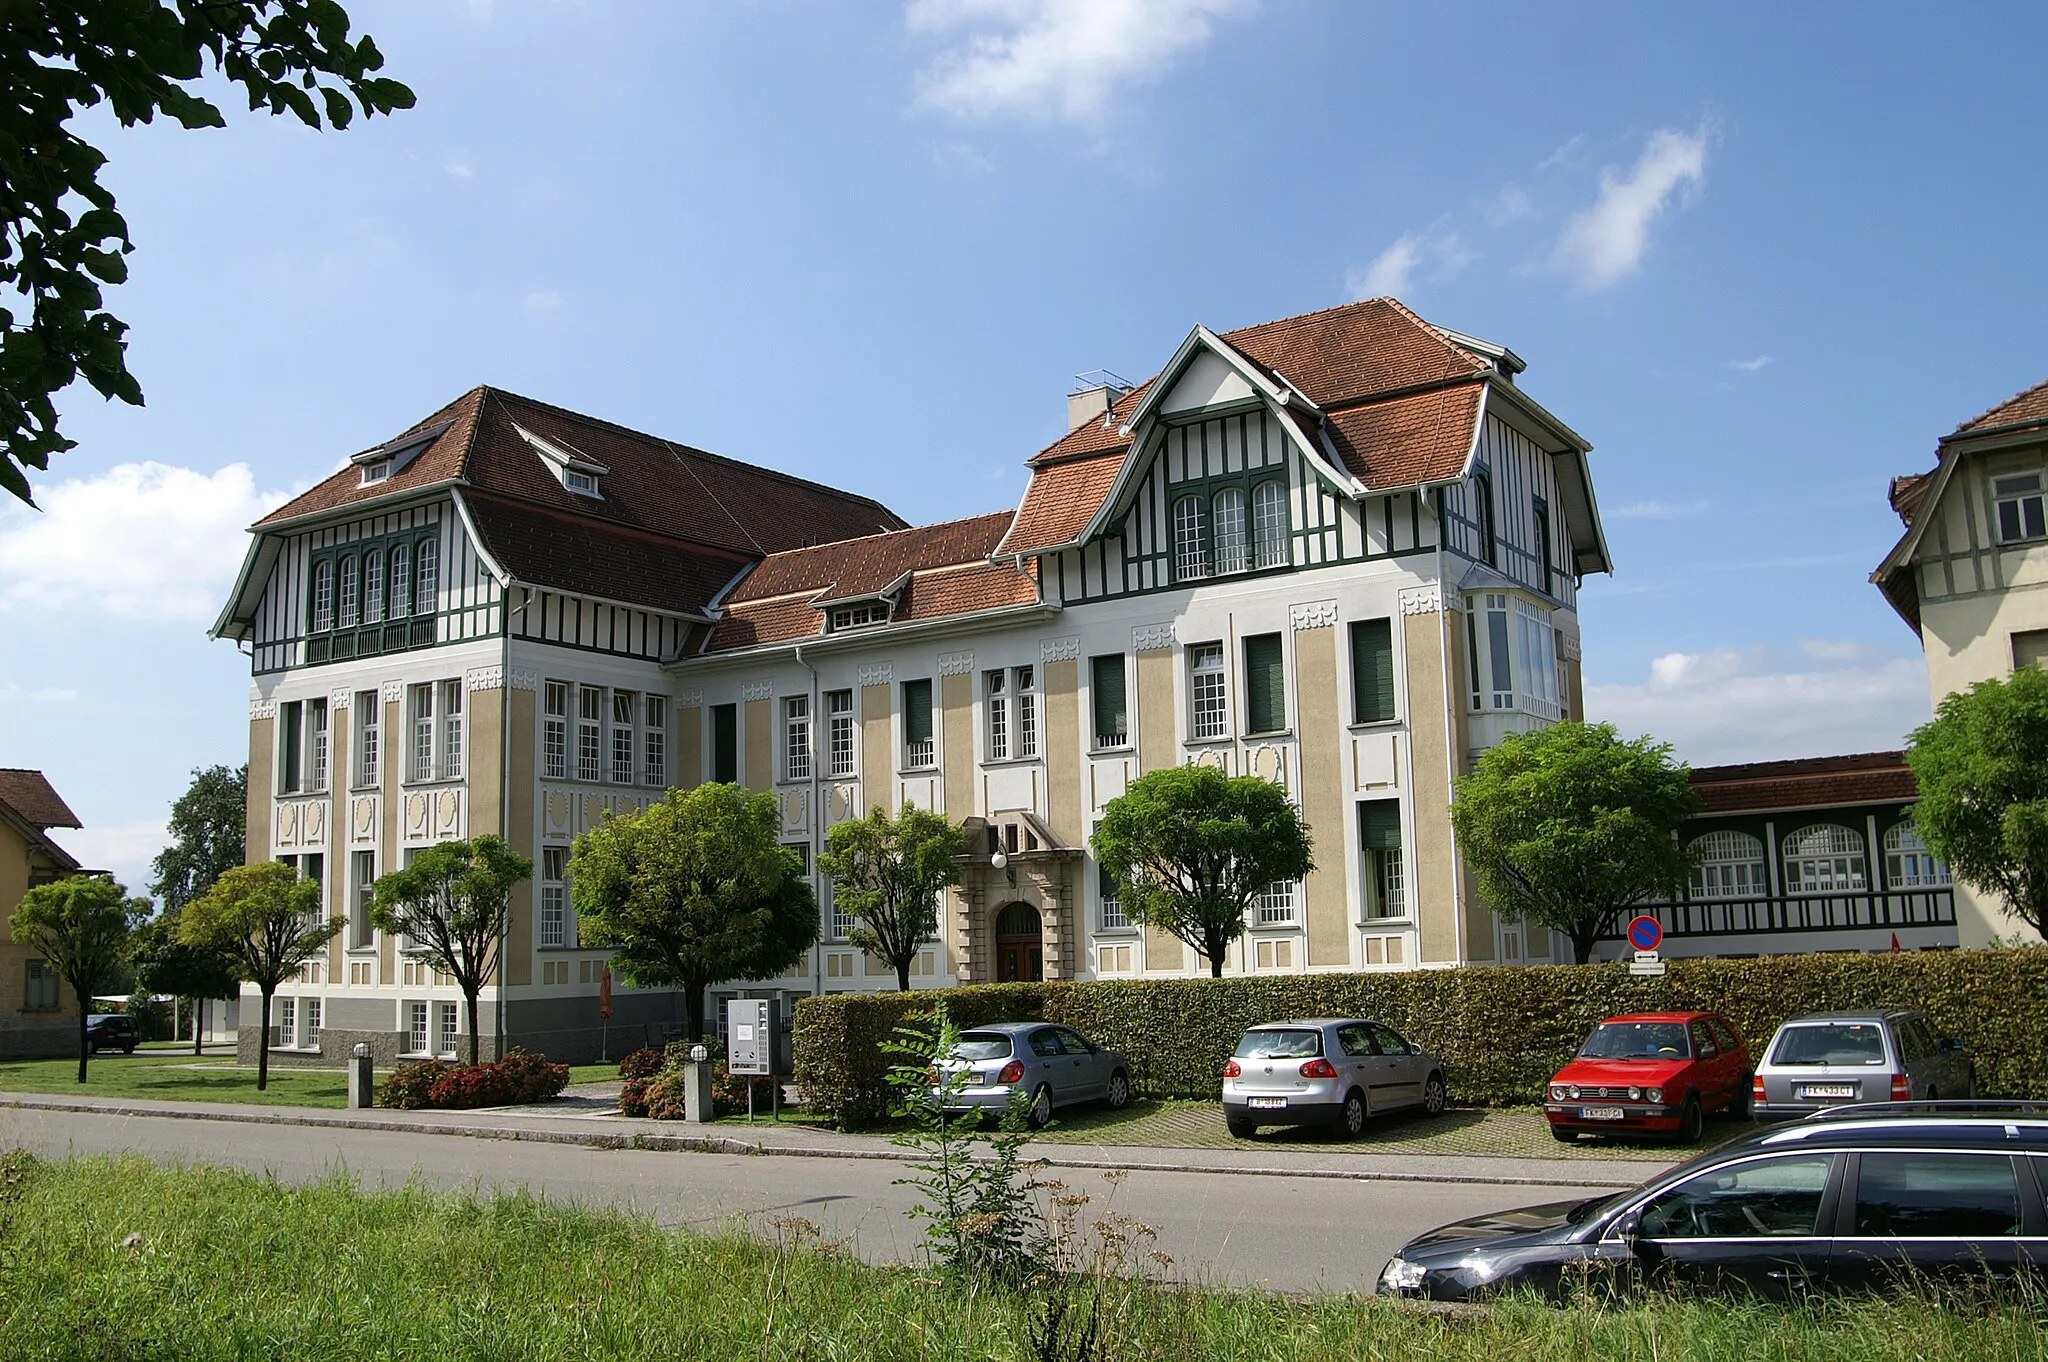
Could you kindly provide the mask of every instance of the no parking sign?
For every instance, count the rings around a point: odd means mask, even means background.
[[[1637,916],[1629,922],[1626,935],[1631,945],[1639,952],[1655,952],[1661,944],[1663,933],[1662,925],[1652,916]]]

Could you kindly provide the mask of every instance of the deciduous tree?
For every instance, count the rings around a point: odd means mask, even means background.
[[[212,947],[194,944],[178,937],[179,916],[167,907],[163,914],[141,925],[135,933],[131,957],[139,991],[149,995],[166,995],[190,1005],[195,1056],[204,1053],[200,1009],[203,1000],[230,997],[238,990],[239,979],[234,962]]]
[[[966,833],[941,815],[907,803],[897,816],[876,805],[864,818],[842,822],[830,828],[820,867],[833,881],[837,904],[857,920],[850,937],[852,944],[885,960],[896,970],[900,990],[909,991],[910,971],[920,945],[936,935],[939,923],[938,904],[942,889],[959,881],[960,871],[955,859],[966,852]]]
[[[220,765],[195,770],[189,787],[172,805],[168,831],[173,841],[151,862],[155,878],[150,887],[168,914],[175,915],[212,885],[219,875],[245,861],[247,764],[235,769]]]
[[[125,888],[107,875],[78,875],[30,888],[9,920],[12,940],[37,952],[71,987],[79,1008],[78,1083],[87,1082],[89,1051],[86,1020],[94,994],[119,976],[134,926],[148,914],[149,900],[129,897]]]
[[[702,1038],[705,992],[723,980],[773,978],[800,962],[819,934],[815,899],[796,853],[778,842],[780,815],[775,797],[721,782],[670,793],[638,815],[611,816],[575,843],[569,866],[580,937],[584,945],[611,948],[622,977],[636,986],[681,988],[688,1011],[689,1037]]]
[[[1919,799],[1911,811],[1915,825],[1932,852],[1962,881],[2002,899],[2006,911],[2048,937],[2048,669],[2024,665],[2008,679],[1988,679],[1943,698],[1934,719],[1911,734],[1906,757],[1918,783]]]
[[[1675,834],[1696,806],[1687,766],[1673,761],[1671,746],[1646,737],[1624,742],[1612,725],[1569,722],[1509,738],[1482,755],[1471,773],[1458,780],[1451,813],[1460,848],[1488,904],[1501,916],[1559,930],[1571,939],[1578,963],[1588,963],[1596,940],[1619,931],[1623,913],[1649,900],[1675,897],[1684,890],[1689,862]]]
[[[189,943],[212,949],[231,961],[239,979],[256,984],[261,994],[258,1054],[258,1089],[266,1090],[272,1001],[277,988],[322,954],[346,921],[340,916],[321,919],[320,886],[282,862],[267,861],[228,869],[203,895],[186,905],[179,919],[179,938]]]
[[[1168,931],[1196,950],[1219,978],[1230,946],[1244,934],[1253,901],[1272,886],[1301,880],[1314,869],[1311,834],[1283,786],[1256,776],[1231,777],[1212,767],[1191,765],[1151,771],[1132,783],[1125,794],[1109,802],[1090,842],[1130,921]]]
[[[411,950],[435,968],[452,976],[464,995],[469,1034],[469,1063],[479,1060],[478,993],[499,969],[510,890],[533,873],[533,862],[512,849],[503,838],[487,834],[468,841],[444,842],[420,852],[411,865],[376,880],[371,917],[377,929],[407,938]]]
[[[400,82],[375,76],[385,60],[370,37],[350,38],[348,15],[335,0],[10,0],[0,10],[0,212],[0,286],[27,305],[27,316],[0,307],[0,489],[30,501],[29,469],[47,470],[49,457],[76,444],[60,434],[53,396],[81,376],[104,397],[141,405],[142,391],[125,366],[125,324],[103,308],[102,286],[124,282],[132,243],[113,193],[98,180],[106,155],[71,129],[74,116],[102,105],[123,126],[152,122],[160,112],[188,129],[225,126],[224,116],[197,88],[215,78],[243,88],[252,110],[292,114],[313,129],[347,127],[358,107],[366,116],[412,106],[414,94]]]

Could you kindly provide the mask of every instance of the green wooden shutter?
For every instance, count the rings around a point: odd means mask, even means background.
[[[1126,693],[1126,658],[1120,653],[1093,657],[1091,661],[1091,690],[1094,719],[1094,744],[1099,747],[1121,747],[1129,742],[1128,711]]]
[[[906,744],[929,743],[933,737],[932,714],[932,682],[928,679],[903,682],[904,736]]]
[[[1390,618],[1380,618],[1354,622],[1350,626],[1354,696],[1354,723],[1389,722],[1396,717],[1393,653]]]
[[[712,778],[714,782],[733,783],[737,781],[736,705],[731,704],[714,705],[711,710],[713,749],[713,765]]]
[[[1247,733],[1273,733],[1286,729],[1285,681],[1282,642],[1278,633],[1249,636],[1245,640],[1245,689],[1247,708]]]
[[[1398,801],[1391,799],[1363,801],[1359,804],[1360,844],[1362,849],[1383,852],[1398,852],[1401,848],[1401,827]]]

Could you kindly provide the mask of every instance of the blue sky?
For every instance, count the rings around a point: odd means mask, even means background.
[[[1239,0],[951,0],[629,4],[546,0],[356,0],[349,10],[420,97],[415,110],[327,135],[230,107],[226,131],[97,128],[137,242],[132,281],[113,295],[149,405],[128,410],[76,391],[63,406],[77,449],[38,484],[45,514],[0,508],[0,763],[42,767],[89,825],[67,844],[138,883],[190,767],[244,759],[246,661],[204,637],[256,514],[482,381],[722,452],[873,493],[916,521],[1014,505],[1026,456],[1061,432],[1071,375],[1101,366],[1142,378],[1197,321],[1221,330],[1390,290],[1431,320],[1508,344],[1530,363],[1524,386],[1589,439],[1617,569],[1581,596],[1592,711],[1672,739],[1694,764],[1896,746],[1928,708],[1917,641],[1865,579],[1899,530],[1883,499],[1887,476],[1926,467],[1937,435],[2044,376],[2041,151],[2048,91],[2035,68],[2048,20],[2041,8],[1811,5],[1447,7]]]

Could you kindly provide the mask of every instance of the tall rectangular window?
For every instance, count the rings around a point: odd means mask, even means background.
[[[1038,751],[1038,717],[1035,668],[1024,665],[1014,670],[1013,702],[1015,707],[1016,731],[1015,741],[1016,755],[1021,758],[1037,757]]]
[[[428,616],[438,611],[438,540],[428,539],[419,543],[416,558],[416,589],[414,595],[415,613]]]
[[[810,700],[808,695],[794,695],[783,698],[784,754],[784,776],[787,781],[809,780],[811,771],[811,727]]]
[[[828,875],[821,879],[819,890],[823,900],[823,918],[828,938],[835,940],[846,940],[855,926],[855,918],[836,901],[836,884]]]
[[[1199,495],[1188,495],[1177,499],[1173,509],[1173,535],[1176,581],[1197,580],[1208,576],[1210,562],[1205,500]]]
[[[628,690],[614,690],[612,694],[611,717],[611,781],[617,784],[632,784],[635,780],[635,723],[636,693]]]
[[[329,741],[328,700],[323,697],[306,701],[306,736],[307,750],[306,765],[309,773],[308,790],[316,792],[324,791],[328,788],[329,766]]]
[[[738,779],[737,727],[737,709],[732,703],[711,706],[712,768],[712,781],[724,783],[736,783]]]
[[[1296,894],[1294,882],[1287,881],[1270,884],[1255,900],[1256,924],[1263,927],[1291,926],[1296,920]]]
[[[424,1054],[428,1052],[430,1040],[429,1035],[428,1004],[423,1001],[407,1003],[407,1036],[408,1054]]]
[[[2001,543],[2021,542],[2048,537],[2048,515],[2044,515],[2043,481],[2039,472],[1993,479],[1993,493],[1998,534]]]
[[[310,627],[313,632],[327,632],[333,628],[333,567],[331,559],[321,559],[314,563],[312,569],[311,592]]]
[[[1190,645],[1187,655],[1188,659],[1191,705],[1191,736],[1197,740],[1220,738],[1228,735],[1227,689],[1223,648],[1220,643]]]
[[[1379,618],[1352,622],[1349,626],[1355,723],[1391,722],[1396,716],[1393,649],[1390,618]]]
[[[279,997],[275,999],[276,1017],[276,1038],[274,1043],[279,1046],[289,1046],[295,1043],[297,1016],[296,999],[289,997]]]
[[[1497,539],[1493,498],[1490,476],[1483,472],[1473,473],[1470,485],[1470,494],[1481,559],[1489,566],[1497,566]]]
[[[826,692],[824,699],[828,720],[829,775],[836,777],[848,777],[854,774],[855,764],[853,698],[851,689]]]
[[[381,622],[384,614],[385,598],[384,556],[382,550],[372,549],[363,555],[363,618],[365,623],[373,624]]]
[[[279,780],[278,789],[280,793],[298,793],[302,787],[303,701],[290,701],[278,705],[277,738],[279,753]]]
[[[346,629],[355,627],[359,621],[359,593],[358,562],[354,555],[347,555],[340,560],[339,577],[339,627]]]
[[[371,914],[376,876],[374,851],[366,850],[351,851],[350,898],[348,909],[348,948],[363,949],[370,947],[375,940]]]
[[[436,1005],[439,1017],[437,1054],[451,1055],[457,1052],[460,1010],[455,1002],[441,1002]]]
[[[355,784],[360,787],[375,787],[380,779],[380,759],[382,704],[380,692],[374,689],[356,692],[352,704],[355,733]]]
[[[1367,919],[1406,916],[1401,824],[1398,801],[1391,799],[1361,801],[1358,806],[1360,841],[1364,862],[1363,909]]]
[[[932,683],[928,678],[904,682],[902,688],[904,751],[904,765],[906,769],[923,769],[935,765],[935,748],[932,705]]]
[[[1119,888],[1114,879],[1098,863],[1098,892],[1100,908],[1100,927],[1105,930],[1117,930],[1127,928],[1130,924],[1118,896]]]
[[[984,685],[984,703],[986,715],[987,740],[986,747],[988,760],[1006,760],[1010,756],[1009,741],[1009,706],[1006,688],[1006,674],[1001,668],[985,672]]]
[[[547,779],[564,780],[569,779],[569,763],[568,718],[570,685],[566,682],[546,681],[543,688],[543,725],[542,729],[543,775]]]
[[[1126,689],[1126,656],[1120,653],[1096,656],[1090,659],[1090,675],[1095,747],[1099,749],[1122,748],[1130,742]]]
[[[322,1018],[322,1000],[318,998],[306,998],[303,1003],[298,1040],[300,1048],[318,1049]]]
[[[408,687],[411,713],[411,740],[408,778],[416,783],[433,779],[434,711],[435,687],[432,683],[418,683]]]
[[[984,704],[986,720],[986,755],[989,760],[998,761],[1014,758],[1032,758],[1038,756],[1038,715],[1035,668],[1028,666],[994,670],[984,672]]]
[[[1282,733],[1287,727],[1284,660],[1281,634],[1276,633],[1247,636],[1244,642],[1245,666],[1245,693],[1247,733]]]
[[[59,1010],[59,974],[40,957],[27,959],[23,1007],[23,1012],[38,1012]]]
[[[1472,708],[1477,709],[1513,710],[1517,706],[1509,618],[1509,598],[1505,594],[1489,593],[1469,598],[1467,626],[1472,675]]]
[[[648,694],[645,698],[645,725],[642,736],[644,783],[655,788],[665,788],[667,783],[666,746],[667,722],[667,697]]]
[[[1532,498],[1532,508],[1539,563],[1539,587],[1546,594],[1554,594],[1554,567],[1550,515],[1547,503],[1542,497]]]
[[[580,686],[578,692],[577,779],[585,783],[598,783],[602,778],[602,741],[603,691],[601,687]]]
[[[567,945],[567,898],[566,869],[568,849],[561,847],[543,847],[542,852],[540,913],[538,943],[542,948],[558,948]]]
[[[438,755],[438,774],[445,779],[460,778],[464,769],[463,704],[464,684],[461,679],[440,682],[440,749]]]

